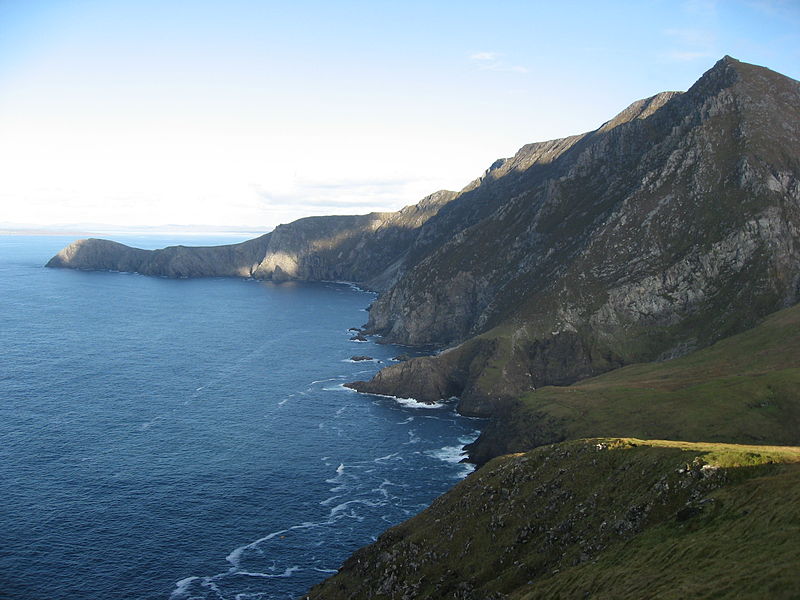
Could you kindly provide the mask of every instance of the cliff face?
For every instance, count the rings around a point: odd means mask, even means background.
[[[149,252],[93,240],[76,242],[51,260],[48,266],[123,270],[177,277],[228,275],[269,279],[350,280],[383,292],[370,311],[368,331],[398,343],[454,345],[447,353],[386,368],[372,382],[358,382],[356,389],[429,401],[452,395],[460,396],[463,413],[487,416],[506,401],[545,385],[563,385],[631,363],[679,356],[751,327],[767,314],[800,301],[800,83],[769,70],[724,57],[687,92],[665,92],[635,103],[593,132],[525,146],[512,158],[499,160],[461,192],[439,192],[396,213],[301,219],[247,243],[213,248],[171,248]]]
[[[800,582],[797,566],[800,550],[795,538],[800,531],[800,450],[793,448],[696,444],[628,439],[590,439],[543,447],[523,455],[503,456],[473,474],[417,516],[386,532],[373,544],[355,552],[332,578],[313,588],[306,597],[310,600],[436,598],[482,599],[585,598],[794,598]]]
[[[455,192],[441,191],[428,196],[417,204],[393,213],[374,213],[356,216],[311,217],[278,227],[273,231],[258,238],[238,244],[210,247],[192,247],[176,246],[152,251],[133,248],[106,240],[91,239],[74,242],[60,252],[47,263],[47,267],[125,271],[179,278],[185,277],[232,276],[284,281],[292,279],[305,280],[341,280],[356,281],[374,289],[384,289],[393,283],[403,268],[405,256],[424,223],[455,196]]]
[[[724,57],[686,93],[667,93],[636,103],[593,133],[525,148],[454,201],[422,227],[420,240],[463,207],[459,204],[483,187],[501,189],[505,192],[464,227],[414,265],[372,307],[368,329],[394,341],[411,344],[460,342],[475,335],[497,348],[460,390],[473,399],[464,406],[468,412],[485,412],[497,398],[544,385],[562,385],[633,362],[678,356],[754,325],[763,316],[800,300],[800,83],[771,71]],[[382,387],[376,378],[371,391],[392,393],[392,386],[407,387],[396,371],[379,376],[393,384]],[[414,376],[414,363],[402,366],[405,373]],[[435,369],[428,359],[419,363],[428,371]],[[453,350],[471,352],[470,343]]]
[[[175,246],[157,250],[143,250],[107,240],[91,238],[74,242],[62,250],[47,263],[46,267],[94,270],[109,270],[140,273],[146,275],[158,275],[176,278],[216,276],[249,277],[267,248],[269,239],[267,235],[238,244],[209,247],[195,247]]]

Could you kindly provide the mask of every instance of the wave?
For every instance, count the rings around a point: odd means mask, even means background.
[[[425,454],[447,463],[456,464],[461,462],[466,456],[466,452],[462,446],[446,446],[438,449],[425,451]]]
[[[275,538],[291,531],[306,529],[320,526],[322,523],[306,522],[301,524],[292,526],[288,528],[272,532],[255,541],[237,548],[232,551],[225,559],[231,566],[228,573],[233,574],[238,573],[240,569],[242,557],[245,552],[252,550],[259,551],[258,546],[265,542]]]
[[[385,461],[398,457],[399,453],[395,452],[384,456],[373,459],[373,462],[378,463],[382,461]],[[400,460],[402,460],[402,457],[400,457]]]
[[[175,588],[170,595],[170,600],[182,600],[188,596],[192,583],[201,578],[194,576],[190,576],[175,583]]]
[[[447,407],[446,403],[438,402],[428,403],[419,401],[413,398],[406,398],[385,394],[368,393],[368,395],[392,399],[402,406],[418,409],[438,409]]]
[[[336,381],[341,380],[346,378],[346,376],[338,376],[336,377],[319,380],[312,381],[309,385],[313,385],[321,383],[324,383],[332,381]]]
[[[325,391],[335,391],[356,392],[352,388],[346,387],[343,383],[336,386],[330,386],[321,388]]]
[[[269,574],[257,572],[242,571],[238,571],[234,574],[238,575],[251,577],[270,578],[282,578],[291,577],[294,573],[302,570],[301,566],[295,565],[285,569],[283,573],[277,574]]]

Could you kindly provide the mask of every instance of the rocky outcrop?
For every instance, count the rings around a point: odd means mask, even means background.
[[[458,398],[457,410],[460,414],[473,417],[487,417],[493,414],[497,407],[516,395],[532,389],[526,380],[521,386],[512,389],[505,385],[502,390],[486,390],[476,384],[480,374],[491,368],[489,362],[497,352],[496,341],[478,338],[466,342],[457,348],[446,350],[434,356],[425,356],[407,359],[383,369],[370,381],[358,381],[344,385],[359,392],[413,399],[419,402],[431,404],[443,399]]]
[[[62,250],[47,263],[46,267],[92,270],[109,270],[181,278],[221,276],[232,277],[250,277],[268,246],[268,235],[238,244],[209,247],[197,247],[175,246],[157,250],[143,250],[107,240],[91,238],[74,242]]]

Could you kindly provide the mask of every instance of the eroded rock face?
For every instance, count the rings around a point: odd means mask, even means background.
[[[503,190],[480,215],[413,266],[373,305],[367,329],[400,343],[457,343],[477,334],[509,341],[503,355],[487,362],[498,367],[509,391],[525,385],[561,385],[633,362],[678,356],[754,325],[761,317],[800,300],[800,84],[775,72],[724,57],[686,93],[668,92],[634,104],[596,131],[541,146],[526,147],[513,159],[502,163],[423,226],[420,240],[454,214],[469,195],[483,188]]]

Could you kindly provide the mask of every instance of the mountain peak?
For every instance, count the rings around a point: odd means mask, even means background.
[[[703,74],[700,78],[686,93],[690,96],[697,96],[706,97],[716,95],[719,91],[732,85],[739,79],[742,62],[726,55],[719,60],[707,71]]]

